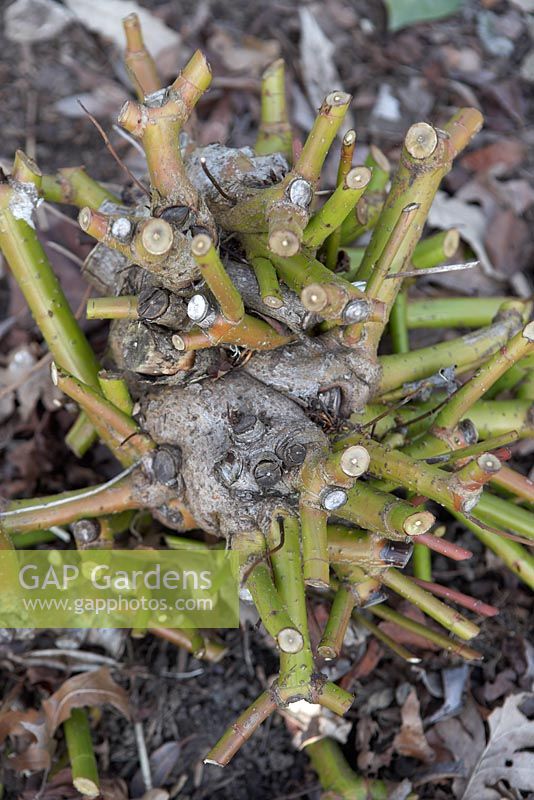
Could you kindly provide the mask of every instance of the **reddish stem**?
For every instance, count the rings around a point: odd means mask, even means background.
[[[499,608],[485,603],[479,600],[454,589],[446,587],[436,583],[413,577],[413,581],[433,594],[439,597],[444,597],[461,606],[484,616],[493,617],[499,613]]]
[[[466,560],[472,557],[473,553],[470,551],[442,538],[427,533],[419,535],[416,540],[418,544],[424,544],[430,549],[456,561],[461,561]]]

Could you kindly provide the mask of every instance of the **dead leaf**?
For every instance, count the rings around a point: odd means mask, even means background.
[[[485,684],[483,690],[483,695],[485,700],[488,704],[492,704],[498,699],[511,692],[517,684],[517,675],[515,671],[511,669],[506,669],[497,673],[494,681]]]
[[[462,777],[456,778],[453,783],[453,792],[455,797],[461,796],[466,784],[466,778],[472,771],[485,742],[485,734],[484,723],[476,704],[469,696],[460,715],[440,722],[431,729],[430,733],[438,736],[442,744],[459,764],[462,768]]]
[[[240,44],[236,44],[234,39],[225,29],[217,28],[215,32],[210,38],[208,44],[209,49],[218,55],[226,69],[234,73],[245,73],[249,76],[257,76],[271,63],[280,56],[280,44],[275,40],[261,40],[251,36],[244,36]]]
[[[384,654],[384,652],[377,640],[371,637],[368,641],[368,645],[365,653],[361,659],[353,665],[345,675],[341,678],[340,685],[347,691],[351,691],[356,681],[368,676],[377,666]]]
[[[527,153],[527,149],[525,145],[517,139],[507,138],[503,138],[491,144],[468,153],[460,159],[460,165],[468,170],[476,172],[485,172],[490,171],[494,174],[503,175],[517,167],[522,163],[525,158]]]
[[[492,217],[491,224],[487,225],[485,244],[488,254],[494,266],[503,274],[509,275],[526,267],[530,259],[530,234],[529,227],[525,221],[515,215],[511,208],[500,211]]]
[[[125,40],[122,22],[123,18],[132,13],[138,13],[143,33],[143,37],[147,48],[154,58],[164,51],[170,48],[178,49],[181,45],[181,38],[179,34],[168,27],[158,18],[132,0],[92,0],[88,4],[87,0],[65,0],[65,3],[83,25],[93,32],[113,41],[123,51],[125,46]]]
[[[521,215],[531,207],[534,203],[534,189],[529,181],[522,179],[504,181],[492,181],[497,195],[501,198],[503,205],[509,206],[517,215]]]
[[[176,741],[169,741],[158,747],[155,751],[151,753],[149,759],[152,782],[158,786],[162,785],[167,781],[179,758],[182,748],[180,742]],[[135,774],[130,783],[130,788],[131,794],[135,797],[139,796],[143,793],[144,783],[140,768]]]
[[[401,709],[402,722],[401,729],[396,735],[393,744],[394,748],[399,754],[417,759],[425,763],[429,763],[435,760],[435,753],[428,743],[424,734],[422,721],[420,713],[420,704],[415,690],[413,687],[407,697]]]
[[[458,713],[462,706],[462,698],[467,680],[469,675],[469,668],[467,664],[462,665],[445,669],[442,672],[442,676],[444,700],[443,705],[427,719],[425,721],[427,725],[437,722],[446,718],[451,717]]]
[[[430,226],[443,230],[457,227],[461,236],[472,248],[481,263],[482,269],[489,275],[495,278],[497,274],[484,243],[488,221],[484,212],[478,207],[463,200],[457,196],[451,197],[442,191],[438,191],[430,210],[427,221]]]
[[[364,715],[358,721],[356,727],[356,737],[357,763],[359,770],[365,773],[371,772],[375,774],[381,767],[390,765],[394,751],[393,745],[387,747],[381,753],[370,743],[379,732],[380,728],[379,723],[370,716]]]
[[[0,715],[0,744],[9,736],[17,742],[17,747],[14,754],[9,757],[6,762],[9,767],[16,770],[39,771],[51,767],[51,760],[55,747],[55,743],[50,734],[47,721],[42,713],[30,708],[28,711],[8,711]]]
[[[25,345],[12,351],[8,355],[7,369],[0,369],[0,421],[6,418],[14,411],[14,402],[16,397],[20,419],[24,422],[28,420],[40,398],[49,411],[57,407],[57,400],[61,395],[56,391],[51,391],[50,386],[49,363],[44,363],[41,368],[32,372],[37,360],[32,352],[32,348]],[[11,392],[10,387],[14,387]]]
[[[59,725],[69,717],[72,709],[87,706],[101,706],[107,704],[111,704],[127,718],[131,717],[127,693],[112,678],[108,668],[103,667],[95,671],[83,673],[67,680],[62,685],[53,695],[43,702],[42,706],[52,734],[53,734]]]
[[[502,792],[494,788],[500,781],[504,781],[514,790],[532,791],[534,772],[534,755],[532,748],[534,741],[534,720],[528,718],[522,710],[528,702],[534,703],[534,693],[522,693],[508,697],[503,706],[494,710],[488,718],[489,732],[489,739],[475,766],[461,800],[500,800]]]
[[[302,74],[308,98],[314,110],[319,109],[325,96],[329,93],[343,88],[339,74],[334,62],[335,47],[322,30],[311,11],[307,7],[299,9],[301,30],[300,45],[300,58],[302,65]],[[353,127],[354,123],[349,110],[344,119],[343,131]]]
[[[9,40],[21,43],[29,43],[48,40],[56,38],[61,32],[73,19],[73,15],[58,3],[51,0],[15,0],[6,10],[4,14],[5,34]]]

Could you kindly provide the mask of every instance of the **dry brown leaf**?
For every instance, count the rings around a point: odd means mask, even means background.
[[[487,252],[494,266],[505,275],[509,275],[526,267],[530,259],[530,232],[529,227],[525,221],[514,214],[510,208],[496,212],[487,228],[485,242]]]
[[[47,721],[42,713],[34,709],[26,711],[8,711],[0,715],[0,744],[9,736],[17,741],[17,751],[7,759],[7,764],[10,768],[20,771],[24,770],[35,771],[47,769],[51,766],[51,759],[55,746],[49,731]]]
[[[125,42],[122,20],[131,13],[138,13],[143,33],[143,38],[150,53],[156,60],[161,52],[169,48],[179,49],[181,45],[181,38],[179,34],[168,27],[158,18],[132,0],[84,0],[65,0],[65,4],[88,29],[112,41],[123,51]]]
[[[464,777],[455,779],[453,783],[454,797],[460,797],[466,783],[466,777],[470,774],[485,743],[484,723],[475,702],[469,696],[460,715],[440,722],[431,729],[432,733],[436,734],[455,760],[461,765]]]
[[[393,744],[380,751],[371,743],[375,736],[379,733],[380,727],[379,723],[370,716],[365,714],[358,721],[356,727],[356,739],[357,763],[359,770],[365,773],[371,772],[376,773],[380,768],[389,766],[393,757],[394,751]]]
[[[435,760],[435,753],[428,743],[424,734],[423,726],[420,711],[420,704],[415,689],[412,687],[402,707],[401,712],[402,721],[401,730],[396,735],[393,744],[395,749],[399,754],[417,759],[425,763],[429,763]]]
[[[534,743],[534,719],[529,719],[522,710],[528,704],[534,709],[534,693],[522,693],[508,697],[503,706],[494,710],[488,718],[489,732],[489,739],[475,766],[461,800],[500,800],[504,793],[494,787],[504,780],[512,790],[531,791],[534,784],[534,754],[532,750]]]
[[[57,727],[69,717],[72,709],[87,706],[101,706],[107,704],[112,705],[128,719],[131,715],[127,694],[112,678],[108,668],[103,667],[95,671],[83,673],[67,680],[56,692],[43,702],[43,709],[52,735]]]
[[[244,36],[240,44],[236,44],[234,38],[222,28],[218,28],[210,38],[208,44],[209,49],[218,55],[226,69],[234,73],[245,73],[249,76],[259,75],[267,66],[280,56],[280,44],[275,40],[261,40],[251,36]]]
[[[430,226],[443,230],[457,227],[462,238],[471,246],[480,262],[485,273],[491,276],[495,276],[496,272],[484,244],[487,226],[487,216],[478,206],[467,202],[457,196],[451,197],[442,191],[438,191],[431,207],[427,221]]]
[[[517,139],[507,138],[503,138],[491,144],[468,153],[460,159],[461,166],[471,171],[478,172],[482,172],[491,171],[495,174],[504,174],[511,171],[522,163],[525,158],[527,153],[527,149],[525,145]]]

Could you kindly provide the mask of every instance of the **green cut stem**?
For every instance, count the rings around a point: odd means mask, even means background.
[[[402,285],[402,281],[392,280],[391,275],[402,271],[404,264],[408,261],[420,235],[420,228],[423,223],[419,216],[419,204],[411,203],[403,208],[367,282],[366,293],[369,297],[385,304],[385,311],[382,321],[355,324],[348,326],[345,332],[345,340],[350,341],[358,341],[363,334],[365,336],[366,346],[370,346],[373,350],[377,349],[395,299]]]
[[[347,442],[364,444],[371,458],[369,469],[371,474],[388,482],[387,490],[401,485],[415,493],[431,499],[452,510],[462,510],[465,502],[469,503],[478,490],[471,491],[467,481],[463,481],[460,473],[448,474],[436,466],[415,460],[412,456],[395,449],[391,449],[376,441],[364,437],[360,434],[350,434],[347,438],[336,443],[335,447],[346,446]]]
[[[81,519],[98,517],[140,507],[140,503],[136,495],[136,487],[132,475],[122,475],[106,483],[91,487],[38,498],[10,501],[4,511],[0,512],[0,530],[4,535],[12,533],[22,533],[35,530],[45,530],[55,526],[62,526]]]
[[[412,263],[415,268],[420,269],[432,268],[439,265],[453,257],[459,246],[460,238],[458,230],[453,228],[449,230],[440,232],[426,238],[417,245],[412,257]]]
[[[420,663],[421,659],[412,653],[402,645],[397,642],[377,626],[372,623],[361,613],[355,612],[353,616],[356,622],[362,625],[371,632],[376,639],[381,642],[393,652],[405,661],[412,664]]]
[[[338,185],[334,192],[322,207],[311,219],[304,230],[302,243],[306,246],[315,249],[322,245],[331,233],[339,227],[363,194],[371,178],[371,172],[366,167],[355,167],[346,175],[342,184]]]
[[[355,211],[348,216],[341,227],[341,246],[349,244],[357,240],[366,232],[372,229],[376,224],[380,216],[384,203],[384,192],[374,192],[370,193],[368,189],[361,200],[357,205]],[[353,273],[351,269],[351,280],[356,280],[357,270]],[[363,255],[359,262],[363,259]]]
[[[271,526],[271,559],[277,589],[291,619],[302,635],[304,647],[297,653],[280,653],[280,674],[278,683],[281,688],[310,696],[311,690],[310,683],[314,668],[308,625],[302,559],[300,550],[299,525],[298,520],[285,514],[274,514]],[[280,547],[280,536],[283,531],[283,541]]]
[[[97,375],[99,366],[91,348],[72,313],[65,296],[33,228],[22,219],[16,219],[10,209],[10,204],[15,198],[15,190],[3,184],[0,188],[0,246],[30,309],[33,317],[56,362],[81,380],[94,388],[98,387]]]
[[[335,565],[337,573],[342,566],[343,578],[352,583],[354,575],[344,572],[344,567],[349,565],[352,570],[352,565],[357,565],[370,573],[382,569],[387,566],[384,554],[389,545],[388,540],[355,528],[349,528],[343,525],[329,524],[328,529],[328,550],[330,562]],[[361,577],[358,573],[357,578]]]
[[[352,771],[345,759],[337,742],[329,738],[324,738],[306,745],[306,752],[309,756],[313,767],[317,773],[322,787],[325,793],[321,797],[342,800],[386,800],[388,796],[386,786],[382,781],[364,779]]]
[[[202,648],[198,648],[196,632],[195,629],[178,629],[150,628],[149,632],[157,637],[165,640],[178,647],[180,647],[195,655],[195,657],[200,658],[211,663],[217,663],[222,660],[229,650],[221,643],[204,637]]]
[[[354,700],[354,696],[331,681],[327,681],[320,687],[317,695],[312,702],[317,702],[337,715],[342,716],[349,710]]]
[[[481,497],[476,509],[476,516],[489,525],[517,534],[529,539],[534,540],[534,514],[526,509],[521,507],[510,501],[485,492]]]
[[[320,109],[313,126],[304,144],[293,171],[315,184],[319,179],[324,162],[329,149],[336,136],[350,103],[351,96],[343,92],[338,91],[328,94]]]
[[[261,98],[261,116],[255,148],[256,153],[260,155],[267,155],[278,152],[282,153],[290,164],[292,159],[292,132],[288,117],[285,84],[285,64],[283,59],[278,59],[269,66],[262,75]]]
[[[476,401],[478,401],[493,384],[500,377],[519,360],[534,352],[534,322],[529,324],[512,338],[481,367],[474,376],[459,389],[437,415],[433,427],[452,430],[465,415]]]
[[[75,378],[56,368],[53,372],[53,379],[58,388],[79,404],[86,414],[101,439],[111,450],[123,466],[130,466],[155,447],[154,443],[147,435],[143,434],[135,421],[96,391]]]
[[[413,571],[416,578],[428,581],[432,581],[432,561],[430,548],[423,544],[419,544],[416,542],[414,546],[413,559]]]
[[[407,307],[406,316],[407,324],[409,329],[454,327],[469,328],[478,328],[490,325],[501,305],[509,299],[503,296],[486,298],[445,298],[410,300]],[[419,248],[415,249],[413,262]]]
[[[83,166],[58,169],[57,175],[43,175],[40,192],[46,201],[51,202],[74,205],[80,208],[87,206],[97,211],[106,200],[119,206],[122,200],[89,176]]]
[[[329,588],[329,567],[327,533],[327,511],[321,508],[319,496],[324,487],[326,482],[319,469],[321,455],[315,452],[308,455],[301,471],[302,486],[299,498],[299,505],[301,524],[301,537],[304,581],[308,585],[323,589]]]
[[[521,384],[518,388],[517,394],[519,398],[534,401],[534,368],[530,366],[524,379]]]
[[[92,740],[87,711],[82,708],[73,708],[70,716],[63,724],[64,731],[71,768],[73,785],[81,794],[87,797],[96,797],[100,794],[98,770]]]
[[[393,623],[397,625],[401,628],[417,635],[437,645],[445,650],[461,657],[467,660],[481,660],[483,657],[479,652],[416,621],[409,617],[398,612],[384,604],[379,604],[374,606],[369,607],[368,611],[379,618]]]
[[[341,147],[336,182],[336,187],[343,185],[346,177],[352,168],[352,164],[356,143],[356,131],[350,130],[344,135]],[[341,238],[341,226],[338,226],[328,237],[324,246],[324,261],[326,266],[333,271],[336,268]],[[373,177],[371,170],[371,181]]]
[[[42,531],[28,531],[24,533],[17,534],[13,534],[11,538],[13,545],[16,549],[27,549],[32,548],[40,544],[46,544],[52,542],[57,542],[58,538],[52,530],[44,530]]]
[[[231,322],[238,323],[243,319],[245,312],[243,300],[238,290],[235,286],[222,263],[210,237],[205,234],[198,234],[192,241],[191,248],[193,255],[202,275],[218,303],[225,318]]]
[[[348,498],[347,502],[335,511],[336,516],[354,523],[365,529],[376,531],[389,539],[405,541],[410,536],[426,533],[435,522],[434,516],[428,511],[415,511],[412,505],[389,494],[376,490],[360,482],[347,491]]]
[[[322,491],[332,484],[347,488],[353,485],[357,476],[362,474],[368,466],[369,460],[367,452],[361,447],[344,449],[325,458],[321,454],[313,453],[307,458],[301,473],[300,513],[301,517],[303,565],[305,583],[320,588],[327,588],[329,584],[329,570],[327,532],[327,510],[321,507],[320,495]]]
[[[175,334],[172,339],[174,345],[177,349],[186,351],[190,350],[205,349],[222,343],[233,344],[246,347],[252,350],[270,350],[287,344],[292,341],[292,337],[281,334],[265,321],[246,313],[240,322],[234,323],[219,315],[208,329],[193,328],[189,333]]]
[[[518,543],[488,531],[476,524],[474,520],[466,518],[463,514],[457,513],[453,515],[485,545],[502,560],[504,564],[532,590],[534,590],[534,559],[528,551]]]
[[[346,632],[351,618],[352,612],[356,603],[356,599],[352,591],[345,586],[341,585],[338,589],[334,597],[327,623],[317,649],[318,655],[329,661],[338,657],[341,651]]]
[[[502,466],[498,474],[493,477],[491,481],[492,485],[509,493],[529,503],[534,504],[534,482],[524,475],[506,466]]]
[[[141,141],[145,151],[152,190],[154,211],[170,205],[186,205],[194,208],[198,208],[198,192],[188,179],[177,142],[181,130],[202,95],[211,83],[211,71],[203,54],[197,50],[168,90],[166,101],[160,106],[144,106],[132,101],[127,101],[122,108],[118,120],[120,125]]]
[[[532,392],[530,397],[524,393],[524,385],[521,383],[525,381],[534,373],[534,357],[528,357],[521,360],[513,366],[502,376],[493,385],[486,394],[486,398],[491,399],[506,391],[514,390],[520,384],[517,395],[529,399],[534,400],[534,392]]]
[[[414,582],[410,578],[391,567],[382,576],[383,583],[405,599],[422,610],[426,614],[438,622],[452,633],[465,640],[473,639],[479,632],[479,628],[454,609],[447,606]]]
[[[393,349],[394,353],[406,353],[410,351],[407,321],[407,295],[405,289],[398,294],[392,307],[389,322],[389,329],[392,341]]]
[[[390,289],[396,285],[392,282],[386,283],[387,276],[400,272],[408,257],[408,250],[412,249],[413,232],[415,228],[416,216],[419,209],[419,204],[409,204],[403,208],[393,229],[377,261],[374,269],[367,282],[366,293],[371,297],[382,300],[389,300],[391,293]]]
[[[251,594],[258,613],[267,632],[276,640],[281,651],[295,653],[301,651],[304,645],[304,638],[291,619],[287,610],[274,583],[270,570],[265,563],[258,563],[251,571],[246,581],[246,585]]]
[[[98,374],[98,378],[99,384],[105,399],[112,403],[113,405],[129,417],[131,417],[134,404],[129,391],[127,383],[120,375],[120,373],[106,370],[101,370]]]
[[[399,166],[393,179],[391,188],[376,226],[358,273],[358,279],[367,280],[371,274],[380,255],[406,203],[417,203],[420,207],[418,215],[418,236],[422,233],[423,225],[441,180],[451,167],[453,158],[467,145],[469,141],[482,125],[482,115],[475,109],[462,109],[445,125],[444,134],[425,123],[417,123],[411,127],[406,135]]]
[[[275,699],[272,691],[265,691],[243,712],[209,752],[204,760],[205,764],[212,764],[222,767],[227,765],[245,742],[249,739],[258,728],[273,712],[277,707]]]
[[[302,289],[312,284],[333,285],[342,289],[346,292],[347,300],[351,298],[363,298],[364,294],[342,278],[335,274],[316,259],[299,254],[289,257],[281,257],[271,253],[262,237],[243,236],[249,259],[259,256],[269,259],[274,266],[279,276],[284,283],[297,294],[301,293]]]
[[[129,76],[137,94],[139,100],[143,100],[145,96],[159,90],[163,86],[155,63],[144,43],[140,21],[137,13],[132,13],[123,19],[123,26],[126,39],[126,47],[124,59]]]
[[[371,169],[372,173],[372,178],[367,188],[368,193],[381,192],[385,190],[390,178],[391,169],[391,165],[385,154],[376,145],[371,145],[367,156],[365,160],[365,166]]]
[[[281,308],[284,304],[284,300],[280,288],[278,279],[275,268],[269,259],[261,257],[251,258],[250,263],[254,271],[258,285],[261,298],[263,303],[270,308]]]
[[[340,582],[351,591],[355,599],[355,604],[359,607],[364,607],[371,600],[376,600],[377,596],[381,593],[381,584],[379,576],[371,578],[361,567],[348,562],[332,562],[338,580],[337,584],[333,579],[330,586],[335,587],[341,585]]]
[[[87,301],[86,314],[87,319],[139,319],[138,306],[138,298],[135,296],[124,295],[109,297],[91,298]]]
[[[98,435],[84,412],[81,412],[65,437],[65,443],[74,454],[80,459],[87,451],[98,439]]]
[[[453,340],[447,341],[417,350],[413,350],[409,353],[380,356],[379,361],[382,368],[382,376],[378,390],[379,394],[385,394],[406,384],[427,378],[435,373],[446,365],[455,365],[458,371],[491,356],[504,345],[517,330],[517,318],[513,316],[505,316],[491,325]]]

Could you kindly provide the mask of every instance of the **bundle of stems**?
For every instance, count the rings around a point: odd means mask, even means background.
[[[431,550],[460,562],[473,554],[436,530],[436,516],[423,505],[429,499],[451,513],[526,584],[534,588],[534,565],[525,545],[534,538],[533,484],[504,463],[515,441],[533,434],[534,367],[532,302],[503,297],[412,300],[409,287],[417,270],[431,270],[454,256],[459,247],[459,231],[449,230],[421,239],[427,215],[441,180],[483,123],[478,109],[462,108],[440,129],[422,121],[409,128],[395,172],[382,152],[372,146],[364,166],[354,166],[356,132],[341,129],[351,96],[336,90],[327,95],[302,148],[294,147],[286,100],[283,61],[277,61],[263,73],[260,128],[253,157],[239,150],[236,159],[198,154],[182,134],[212,78],[204,55],[197,50],[171,86],[164,88],[143,39],[137,15],[126,17],[126,64],[139,100],[126,102],[119,115],[120,125],[140,142],[146,157],[150,188],[135,180],[148,199],[121,208],[119,199],[76,166],[45,177],[28,157],[18,151],[11,175],[0,184],[0,246],[54,360],[53,382],[82,411],[69,442],[80,455],[98,436],[124,469],[107,483],[43,498],[12,500],[0,509],[0,548],[47,542],[56,527],[76,523],[97,532],[90,546],[112,546],[114,531],[126,529],[133,509],[168,514],[180,532],[201,528],[190,509],[197,487],[178,457],[165,456],[173,474],[160,480],[156,466],[163,446],[145,432],[134,402],[154,389],[142,371],[103,371],[73,315],[33,227],[32,212],[41,199],[80,207],[79,225],[104,251],[115,250],[121,266],[109,296],[90,300],[88,318],[116,320],[114,331],[145,331],[176,358],[171,369],[150,372],[155,385],[217,380],[260,363],[261,381],[299,405],[322,430],[322,445],[298,443],[288,457],[274,450],[265,461],[284,484],[284,491],[247,492],[263,510],[245,515],[238,494],[233,495],[246,536],[231,539],[241,549],[242,581],[280,655],[279,674],[211,749],[205,761],[224,766],[270,714],[300,699],[344,715],[354,698],[320,672],[321,660],[339,656],[349,624],[356,618],[401,658],[413,664],[419,659],[368,619],[367,612],[411,631],[466,660],[481,657],[464,643],[478,634],[478,626],[443,599],[482,617],[497,610],[432,580]],[[325,787],[343,797],[386,796],[379,781],[368,785],[349,771],[332,741],[307,746]],[[79,710],[64,724],[75,784],[82,792],[99,791],[86,714]],[[224,647],[198,631],[154,627],[150,632],[214,663],[224,656]],[[330,614],[316,652],[311,643],[307,604],[310,591],[332,597]],[[338,133],[343,135],[335,189],[321,206],[315,205],[323,164]],[[410,330],[423,327],[473,328],[467,333],[421,349],[410,348]],[[434,620],[430,625],[415,622],[382,602],[393,591]],[[230,267],[236,257],[257,290],[252,301]],[[167,536],[169,547],[202,548],[197,539]],[[308,348],[320,353],[303,374],[298,356]],[[313,400],[298,394],[301,383],[314,381],[319,374]],[[354,415],[342,435],[341,407]],[[402,573],[414,552],[414,579]],[[377,354],[387,332],[392,352]],[[346,243],[351,267],[340,273]],[[361,233],[371,230],[368,246],[358,246]],[[204,183],[194,177],[198,160]],[[335,399],[333,413],[324,396]],[[224,430],[220,440],[236,435]]]

